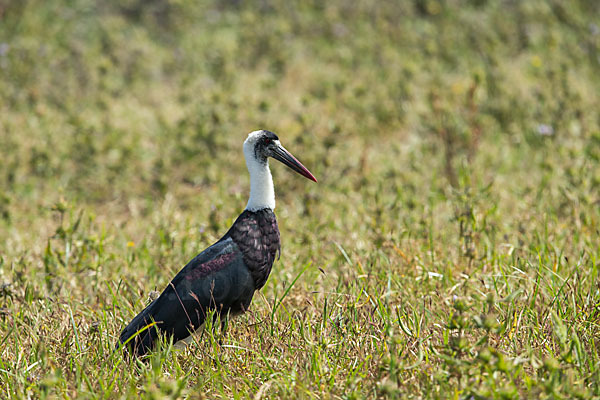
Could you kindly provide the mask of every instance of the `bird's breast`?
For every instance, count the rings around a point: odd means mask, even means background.
[[[260,289],[265,284],[270,272],[277,253],[280,249],[280,237],[275,215],[272,210],[268,209],[256,211],[245,210],[232,226],[231,237],[240,249],[243,255],[244,262],[250,271],[255,282],[256,289]]]

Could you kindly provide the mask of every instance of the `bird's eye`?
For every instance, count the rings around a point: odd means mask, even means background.
[[[269,144],[271,143],[271,139],[270,138],[266,138],[264,141],[264,143],[268,145]]]

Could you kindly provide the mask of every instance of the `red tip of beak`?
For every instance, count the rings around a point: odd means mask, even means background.
[[[283,147],[279,146],[275,151],[277,152],[272,156],[296,172],[309,179],[317,183],[317,180],[314,176],[305,166]]]

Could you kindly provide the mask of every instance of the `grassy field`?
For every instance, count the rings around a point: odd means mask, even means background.
[[[329,398],[333,399],[386,398],[600,398],[600,1],[417,0],[400,2],[264,0],[260,2],[159,0],[26,0],[0,2],[0,398]],[[315,185],[272,161],[283,250],[264,289],[255,296],[250,312],[232,321],[226,334],[210,327],[188,349],[176,350],[165,344],[147,362],[127,362],[114,348],[120,329],[195,255],[223,235],[246,204],[249,184],[240,146],[248,131],[270,129],[320,180]]]

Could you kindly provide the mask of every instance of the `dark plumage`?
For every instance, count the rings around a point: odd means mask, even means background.
[[[187,338],[204,323],[207,314],[211,309],[224,316],[241,314],[248,309],[255,291],[263,287],[267,280],[277,253],[280,249],[280,237],[275,215],[271,209],[264,209],[255,212],[246,210],[240,215],[226,234],[217,242],[192,259],[175,277],[160,296],[135,317],[119,336],[122,344],[140,330],[153,322],[157,323],[128,342],[130,348],[136,355],[142,355],[152,348],[160,330],[172,338],[174,342]]]

